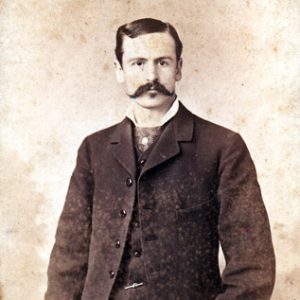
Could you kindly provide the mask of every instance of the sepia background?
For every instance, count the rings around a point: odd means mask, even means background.
[[[101,0],[0,0],[0,64],[1,138],[0,283],[1,299],[10,300],[22,299],[31,300],[42,299],[46,286],[46,271],[57,222],[64,200],[70,176],[74,166],[78,146],[86,135],[119,121],[123,118],[128,102],[121,88],[115,81],[113,65],[116,27],[140,17],[155,17],[169,22],[177,28],[184,44],[183,61],[183,79],[179,82],[177,92],[183,103],[196,114],[241,133],[249,148],[256,165],[265,203],[269,214],[277,260],[277,280],[272,300],[298,300],[300,296],[300,186],[299,132],[300,126],[300,59],[299,55],[300,1],[278,0],[175,1],[167,0],[158,1],[134,0],[123,1]]]

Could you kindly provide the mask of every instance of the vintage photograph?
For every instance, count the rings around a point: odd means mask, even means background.
[[[197,2],[159,1],[31,1],[4,1],[0,3],[0,31],[1,163],[4,171],[1,176],[0,299],[91,300],[189,300],[193,299],[238,300],[296,300],[300,293],[297,282],[300,276],[299,244],[297,236],[300,229],[299,151],[300,87],[300,54],[299,50],[300,6],[296,1],[201,1]]]

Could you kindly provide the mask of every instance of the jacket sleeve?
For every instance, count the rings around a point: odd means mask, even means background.
[[[241,137],[236,133],[230,139],[231,141],[225,148],[221,155],[219,171],[219,175],[218,198],[220,207],[218,231],[223,252],[225,257],[226,265],[222,275],[222,280],[224,292],[216,297],[216,300],[265,300],[270,299],[274,284],[275,276],[275,258],[272,243],[268,217],[263,203],[254,165],[247,148]]]
[[[77,162],[76,166],[71,178],[67,195],[63,210],[59,220],[56,235],[56,240],[51,255],[48,270],[48,288],[45,297],[46,300],[62,300],[81,299],[82,292],[87,271],[91,228],[91,222],[93,189],[93,176],[90,166],[88,146],[86,140],[84,140],[78,151]]]

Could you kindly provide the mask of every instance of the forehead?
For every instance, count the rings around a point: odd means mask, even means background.
[[[167,32],[157,32],[155,33],[144,34],[134,38],[132,38],[125,36],[123,42],[123,59],[126,60],[136,57],[153,58],[168,56],[176,58],[175,42],[172,36]]]

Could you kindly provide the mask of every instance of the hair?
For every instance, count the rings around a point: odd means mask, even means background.
[[[122,67],[122,59],[124,51],[123,48],[123,40],[125,35],[131,38],[134,38],[144,34],[160,32],[168,32],[173,38],[175,42],[176,51],[176,55],[177,61],[180,59],[182,52],[183,45],[175,28],[171,24],[163,22],[159,20],[150,18],[142,18],[144,19],[139,19],[127,24],[125,24],[119,27],[116,33],[116,44],[115,53],[116,57]]]

